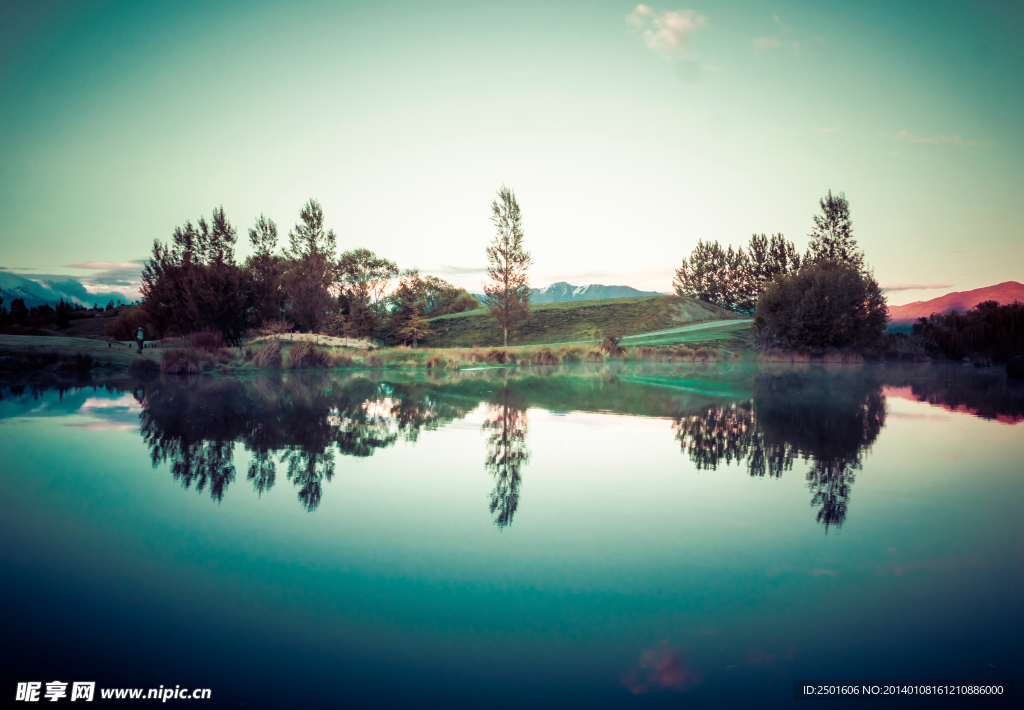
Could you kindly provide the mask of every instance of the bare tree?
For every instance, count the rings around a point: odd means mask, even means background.
[[[492,221],[498,230],[486,252],[489,264],[486,272],[490,281],[484,284],[484,291],[487,297],[489,313],[498,321],[504,332],[504,346],[508,346],[508,330],[528,317],[530,292],[527,270],[532,263],[532,256],[524,249],[521,211],[513,190],[503,185],[498,192],[499,199],[492,202]]]

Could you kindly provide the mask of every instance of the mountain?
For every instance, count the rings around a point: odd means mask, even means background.
[[[535,304],[574,301],[579,301],[620,298],[630,298],[650,296],[659,296],[664,294],[652,291],[643,291],[627,286],[610,286],[595,284],[588,284],[578,287],[565,282],[557,282],[541,289],[531,289],[530,302]]]
[[[3,307],[10,308],[12,301],[19,298],[23,299],[26,307],[30,308],[46,304],[54,305],[62,298],[60,294],[36,282],[6,271],[0,270],[0,295],[3,299]]]
[[[1024,303],[1024,285],[1013,280],[995,285],[962,292],[954,292],[931,300],[914,302],[900,306],[890,306],[888,310],[892,325],[904,325],[912,323],[922,317],[926,318],[932,314],[947,314],[954,310],[963,313],[973,308],[981,302],[992,300],[1004,304],[1011,303],[1016,300]]]

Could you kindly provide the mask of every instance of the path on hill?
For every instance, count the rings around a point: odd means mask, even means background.
[[[708,321],[679,327],[675,328],[627,336],[622,336],[622,341],[639,338],[655,337],[665,335],[670,335],[715,328],[722,327],[729,325],[749,323],[753,322],[753,319],[722,319],[724,320]]]
[[[754,319],[724,319],[712,321],[706,321],[675,328],[625,336],[621,338],[622,344],[630,344],[626,342],[642,338],[658,337],[719,328],[732,325],[752,323]],[[562,345],[597,343],[601,340],[585,340],[557,343],[553,344]]]

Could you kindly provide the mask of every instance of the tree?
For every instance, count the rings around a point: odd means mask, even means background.
[[[142,281],[143,306],[148,320],[161,337],[166,328],[173,325],[181,335],[207,329],[219,331],[227,342],[237,343],[246,325],[246,308],[241,286],[241,273],[234,261],[234,247],[238,234],[226,217],[223,207],[214,208],[210,223],[201,217],[195,225],[188,221],[174,230],[170,244],[154,242],[152,256],[143,268]],[[106,308],[114,308],[112,300]]]
[[[249,296],[251,312],[251,320],[254,325],[261,325],[269,321],[276,321],[280,319],[284,296],[281,286],[282,266],[280,257],[275,253],[278,240],[278,231],[275,223],[261,214],[248,233],[250,243],[254,251],[245,262],[245,272],[246,290]]]
[[[396,263],[383,257],[379,257],[369,249],[360,248],[342,253],[337,264],[337,284],[346,314],[345,333],[351,337],[362,337],[374,335],[387,312],[388,301],[386,297],[391,285],[400,273]]]
[[[311,198],[300,211],[300,220],[289,233],[289,245],[284,251],[289,263],[282,280],[289,301],[287,314],[299,328],[315,333],[324,322],[332,306],[333,301],[328,290],[334,281],[336,268],[335,262],[336,236],[333,230],[325,230],[323,212],[319,203]]]
[[[12,300],[10,310],[9,312],[12,323],[21,325],[29,318],[29,310],[25,305],[23,298],[17,298]]]
[[[706,243],[700,240],[688,259],[684,259],[672,283],[678,296],[687,296],[729,309],[750,312],[756,304],[756,294],[749,276],[748,259],[742,247],[734,250],[732,246],[724,250],[717,241]]]
[[[438,277],[432,276],[425,276],[423,280],[427,318],[431,318],[476,309],[480,303],[464,289],[456,287],[450,283]]]
[[[849,263],[859,270],[864,270],[864,255],[857,247],[853,234],[852,222],[850,218],[849,203],[842,191],[834,196],[830,189],[826,196],[820,199],[819,203],[822,214],[813,216],[815,226],[809,236],[810,240],[805,260],[817,262],[826,261]]]
[[[504,332],[504,345],[508,346],[508,331],[529,316],[529,300],[530,292],[527,271],[532,262],[532,256],[524,249],[521,211],[512,189],[502,185],[498,192],[499,199],[492,202],[492,213],[491,220],[497,231],[486,251],[488,259],[487,276],[491,280],[483,285],[488,301],[488,312],[497,320]]]
[[[405,343],[424,340],[429,334],[425,302],[423,298],[424,284],[417,271],[413,270],[404,274],[394,297],[394,303],[395,307],[391,314],[391,325],[394,335]]]
[[[759,298],[756,314],[757,328],[770,327],[784,347],[821,352],[829,348],[862,347],[871,345],[882,336],[888,318],[885,298],[873,276],[851,263],[827,261],[805,263],[798,272],[778,277],[769,284]]]

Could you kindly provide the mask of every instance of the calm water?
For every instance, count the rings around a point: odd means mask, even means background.
[[[791,705],[793,679],[1011,680],[1024,678],[1024,526],[1024,392],[1001,373],[948,366],[747,369],[653,366],[524,372],[482,369],[444,378],[395,374],[297,375],[243,380],[119,381],[57,388],[28,384],[0,389],[0,550],[5,694],[16,681],[95,680],[100,687],[211,687],[215,706],[298,707],[305,705],[702,707]]]

